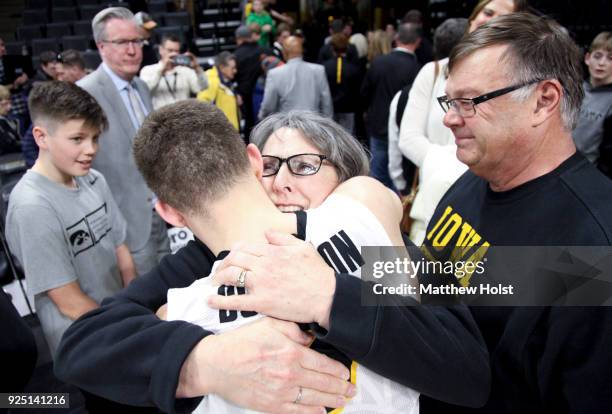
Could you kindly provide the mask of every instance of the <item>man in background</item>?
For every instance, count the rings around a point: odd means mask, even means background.
[[[263,100],[258,118],[263,119],[268,115],[277,112],[286,112],[293,109],[308,110],[316,112],[328,117],[333,117],[333,106],[330,91],[325,72],[325,68],[321,65],[305,62],[303,58],[303,39],[296,36],[291,36],[284,42],[284,52],[287,63],[281,67],[270,70],[267,76]]]
[[[235,76],[235,80],[237,84],[237,91],[241,98],[242,102],[241,111],[244,121],[244,134],[247,142],[251,130],[255,124],[255,115],[253,111],[253,93],[258,78],[262,75],[261,63],[264,53],[263,49],[255,42],[251,40],[252,34],[247,26],[240,26],[235,33],[236,41],[238,46],[234,52],[236,60],[237,71]]]
[[[56,70],[58,80],[67,81],[65,82],[75,83],[87,75],[84,59],[79,51],[73,49],[69,49],[62,52],[58,57],[59,61],[57,65]]]
[[[367,125],[369,136],[370,150],[372,154],[371,167],[371,175],[393,190],[393,185],[388,170],[388,127],[389,107],[394,95],[400,90],[413,82],[420,68],[420,64],[414,52],[420,43],[420,28],[413,24],[401,24],[395,38],[397,46],[391,53],[376,57],[371,64],[361,88],[362,102],[368,103],[367,118]]]
[[[140,77],[147,85],[150,90],[154,109],[189,98],[207,87],[208,83],[204,71],[198,63],[196,58],[192,53],[188,52],[181,54],[181,42],[176,36],[166,35],[162,38],[159,48],[160,59],[158,63],[143,67],[140,72]]]
[[[133,257],[138,275],[142,275],[157,264],[159,259],[169,252],[169,243],[166,233],[166,225],[153,209],[154,195],[147,186],[135,165],[131,151],[133,138],[146,116],[152,109],[150,93],[145,83],[137,77],[142,58],[143,39],[131,11],[121,7],[113,7],[102,10],[94,18],[92,24],[94,36],[102,61],[98,69],[76,83],[95,97],[109,119],[109,128],[101,134],[102,145],[94,163],[94,168],[103,173],[118,205],[127,222],[127,234],[126,243]]]

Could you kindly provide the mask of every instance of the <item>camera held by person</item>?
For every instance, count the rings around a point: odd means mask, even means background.
[[[155,109],[167,104],[183,100],[195,95],[208,85],[206,77],[202,68],[198,63],[196,57],[190,52],[181,53],[181,41],[176,37],[169,35],[162,38],[159,48],[160,61],[156,64],[145,66],[140,73],[141,79],[148,85],[152,95],[153,105]]]

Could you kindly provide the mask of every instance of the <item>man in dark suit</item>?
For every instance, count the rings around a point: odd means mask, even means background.
[[[367,124],[369,137],[370,149],[372,155],[371,166],[371,175],[379,180],[390,188],[394,188],[388,172],[388,148],[387,144],[389,108],[391,100],[397,91],[412,83],[421,67],[414,52],[420,43],[420,28],[413,24],[401,24],[395,38],[397,46],[391,53],[379,56],[373,60],[362,85],[361,93],[364,104],[368,106],[367,117]]]
[[[244,129],[244,135],[247,142],[251,130],[255,123],[255,115],[253,112],[253,93],[257,80],[262,73],[261,64],[263,49],[255,42],[251,40],[252,36],[250,29],[246,26],[240,26],[235,33],[236,41],[238,46],[234,52],[236,59],[237,71],[234,79],[237,83],[237,89],[242,101],[241,108],[242,116],[245,122]]]
[[[340,19],[335,19],[330,25],[329,31],[330,35],[325,41],[322,47],[320,48],[318,56],[318,63],[322,64],[330,59],[334,59],[335,55],[333,48],[330,42],[333,35],[341,33],[350,39],[352,32],[352,22]],[[356,47],[352,44],[348,43],[345,55],[347,60],[355,63],[358,61],[359,57]]]
[[[103,173],[118,205],[127,222],[127,244],[134,259],[137,272],[141,276],[157,264],[159,258],[169,252],[169,245],[165,224],[153,209],[154,195],[147,186],[137,169],[132,154],[132,142],[137,130],[146,116],[152,109],[150,93],[145,83],[136,76],[140,69],[143,41],[131,10],[119,7],[114,7],[101,10],[94,18],[92,24],[94,37],[103,62],[95,71],[76,83],[95,97],[103,109],[109,121],[109,128],[100,136],[100,148],[93,167]]]

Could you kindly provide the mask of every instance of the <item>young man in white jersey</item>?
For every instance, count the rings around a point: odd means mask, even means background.
[[[271,229],[295,234],[313,243],[330,265],[345,266],[357,277],[364,262],[358,250],[365,245],[404,245],[398,228],[402,210],[398,198],[375,180],[365,177],[358,177],[341,184],[320,207],[306,213],[288,214],[280,212],[270,200],[260,183],[264,168],[260,151],[253,145],[248,146],[246,153],[238,135],[234,133],[221,113],[212,106],[194,102],[182,102],[153,113],[143,125],[134,143],[136,161],[148,184],[159,197],[157,208],[164,219],[174,225],[187,226],[219,257],[238,241],[265,242],[264,232]],[[244,287],[218,286],[212,278],[203,278],[188,288],[169,291],[168,319],[183,319],[200,325],[209,331],[222,332],[260,317],[252,312],[230,312],[214,310],[208,307],[206,298],[218,293],[227,295],[244,293]],[[418,412],[418,393],[382,377],[364,367],[351,363],[351,380],[357,384],[358,395],[344,408],[344,412]],[[203,412],[218,413],[246,412],[211,394],[200,406]],[[295,404],[309,405],[300,387],[296,392]],[[345,404],[330,398],[328,407],[338,407]],[[184,170],[193,174],[187,178],[179,176]],[[174,131],[196,131],[179,135]],[[246,272],[241,272],[240,277],[243,283]],[[197,183],[204,177],[206,186]],[[197,128],[203,122],[206,128]]]

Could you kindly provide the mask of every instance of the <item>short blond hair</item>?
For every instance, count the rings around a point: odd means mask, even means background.
[[[612,52],[612,32],[605,31],[598,34],[593,40],[589,48],[589,52],[592,52],[598,49],[602,49],[608,52]]]
[[[8,88],[2,85],[0,85],[0,100],[10,99],[11,94]]]

